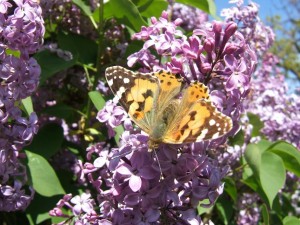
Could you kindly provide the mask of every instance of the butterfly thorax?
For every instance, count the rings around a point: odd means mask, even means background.
[[[173,120],[176,113],[176,109],[177,109],[179,103],[178,100],[173,100],[163,109],[158,110],[158,112],[162,112],[157,114],[156,117],[156,121],[153,123],[154,125],[150,131],[149,134],[149,138],[148,145],[150,150],[158,147],[159,143],[162,143],[167,130],[169,125],[172,124],[172,120]]]
[[[163,138],[166,128],[166,124],[162,122],[153,127],[150,134],[149,135],[149,139],[148,143],[149,151],[150,151],[157,148],[160,142],[161,143],[163,139]]]

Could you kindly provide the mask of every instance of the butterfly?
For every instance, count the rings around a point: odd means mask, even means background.
[[[177,144],[196,142],[207,140],[215,139],[229,132],[232,127],[232,122],[231,118],[219,112],[215,106],[211,103],[208,87],[198,81],[191,82],[186,88],[182,79],[169,72],[163,71],[148,73],[133,72],[120,66],[113,66],[106,69],[105,75],[110,88],[130,117],[141,129],[149,135],[149,139],[148,144],[150,151],[158,147],[160,143]]]

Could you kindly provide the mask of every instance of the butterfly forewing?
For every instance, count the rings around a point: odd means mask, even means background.
[[[183,80],[182,78],[178,78],[173,74],[170,73],[170,72],[160,71],[159,72],[155,72],[154,75],[158,78],[160,86],[160,92],[157,100],[159,104],[158,103],[159,109],[158,110],[162,111],[167,107],[171,100],[175,98],[180,92],[182,88],[183,84]]]
[[[159,82],[157,77],[150,73],[135,73],[122,67],[118,66],[114,66],[106,69],[106,77],[108,84],[115,95],[119,98],[119,102],[127,112],[134,122],[142,129],[147,133],[150,131],[154,113],[152,109],[157,108],[153,105],[158,101],[156,99],[159,92]]]

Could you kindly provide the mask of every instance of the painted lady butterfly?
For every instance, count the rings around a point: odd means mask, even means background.
[[[128,113],[132,120],[145,132],[149,135],[149,141],[148,143],[150,150],[157,148],[160,143],[164,143],[177,144],[195,142],[217,138],[225,134],[231,130],[232,126],[232,122],[231,118],[219,112],[211,103],[208,88],[203,84],[197,81],[190,84],[187,88],[183,89],[183,78],[178,78],[173,74],[163,71],[151,73],[147,73],[133,72],[117,65],[106,69],[106,79],[113,93],[119,98],[119,102]],[[179,96],[182,89],[182,97]]]

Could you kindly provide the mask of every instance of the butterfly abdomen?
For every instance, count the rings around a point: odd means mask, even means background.
[[[164,137],[170,125],[173,124],[173,121],[175,117],[177,110],[179,106],[179,102],[176,98],[169,103],[165,109],[161,109],[158,111],[162,112],[157,115],[155,115],[157,119],[156,120],[153,124],[154,124],[153,128],[150,134],[149,135],[151,140],[158,143],[163,142]]]

